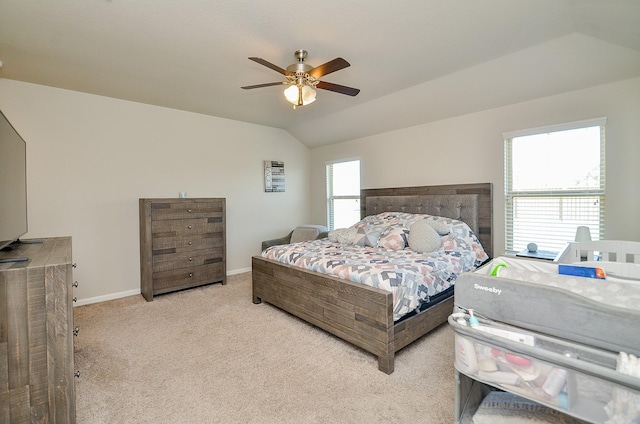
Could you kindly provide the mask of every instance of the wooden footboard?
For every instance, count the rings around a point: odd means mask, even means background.
[[[388,374],[394,372],[394,353],[446,321],[453,308],[453,302],[451,298],[420,314],[394,325],[393,318],[393,295],[387,291],[351,282],[319,273],[285,265],[271,260],[256,256],[252,258],[253,303],[264,301],[288,312],[314,325],[377,356],[379,369]]]
[[[260,257],[252,257],[253,303],[264,301],[282,309],[377,356],[380,370],[388,374],[393,372],[394,356],[394,329],[392,313],[392,294],[384,290],[370,287],[314,272],[288,266]]]

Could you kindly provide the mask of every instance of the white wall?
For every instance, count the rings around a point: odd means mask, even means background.
[[[325,162],[348,158],[361,158],[363,188],[479,182],[494,182],[494,203],[495,253],[504,252],[502,132],[607,116],[607,163],[606,236],[610,239],[640,240],[640,197],[638,193],[640,178],[640,79],[633,79],[449,119],[315,149],[311,152],[283,130],[4,79],[0,79],[0,108],[27,141],[29,198],[29,238],[71,235],[74,242],[75,277],[81,286],[75,291],[80,300],[93,301],[139,291],[138,199],[142,197],[176,197],[180,191],[187,191],[190,197],[227,197],[227,252],[229,273],[250,269],[250,257],[258,253],[260,241],[285,234],[297,223],[325,222]],[[263,193],[262,160],[285,161],[286,193]]]
[[[605,226],[606,238],[640,241],[640,168],[640,78],[619,82],[489,110],[315,149],[311,151],[312,217],[313,222],[326,222],[326,213],[324,175],[326,162],[347,158],[360,157],[362,167],[362,188],[368,188],[467,183],[492,182],[494,189],[494,252],[498,255],[504,252],[503,132],[607,116],[606,135],[606,208]]]
[[[28,208],[29,232],[25,238],[72,236],[74,261],[79,265],[73,275],[80,285],[75,293],[82,303],[139,292],[139,232],[138,199],[150,197],[177,197],[180,191],[187,191],[189,197],[225,197],[227,201],[227,268],[229,273],[250,270],[250,256],[259,253],[261,240],[283,236],[295,225],[309,222],[310,212],[309,176],[310,154],[308,149],[283,130],[153,106],[8,80],[0,78],[0,108],[27,142]],[[286,192],[264,194],[262,160],[280,160],[285,162]]]

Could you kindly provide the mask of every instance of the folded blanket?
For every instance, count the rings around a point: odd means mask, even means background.
[[[473,417],[473,424],[537,424],[546,423],[569,424],[578,424],[582,422],[563,413],[514,394],[506,392],[492,391],[482,401]]]
[[[640,423],[640,394],[632,392],[630,390],[620,387],[615,387],[613,391],[612,400],[604,407],[609,419],[604,423],[609,424],[617,424]],[[618,358],[616,371],[640,378],[640,360],[635,356],[624,352],[620,352]]]

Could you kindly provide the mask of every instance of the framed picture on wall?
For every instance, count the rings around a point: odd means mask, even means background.
[[[265,160],[264,163],[264,170],[265,192],[285,192],[285,182],[284,163],[280,161],[275,161]]]

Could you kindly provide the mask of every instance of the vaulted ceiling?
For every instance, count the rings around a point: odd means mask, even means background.
[[[1,0],[0,5],[0,78],[12,79],[286,129],[310,148],[624,79],[640,76],[640,0],[324,0],[320,1],[242,0]],[[307,62],[314,67],[341,56],[352,65],[321,80],[361,89],[356,98],[319,89],[315,103],[295,109],[284,100],[282,85],[243,91],[240,86],[282,81],[284,76],[247,58],[255,55],[283,68],[295,62],[294,50],[307,49]]]

